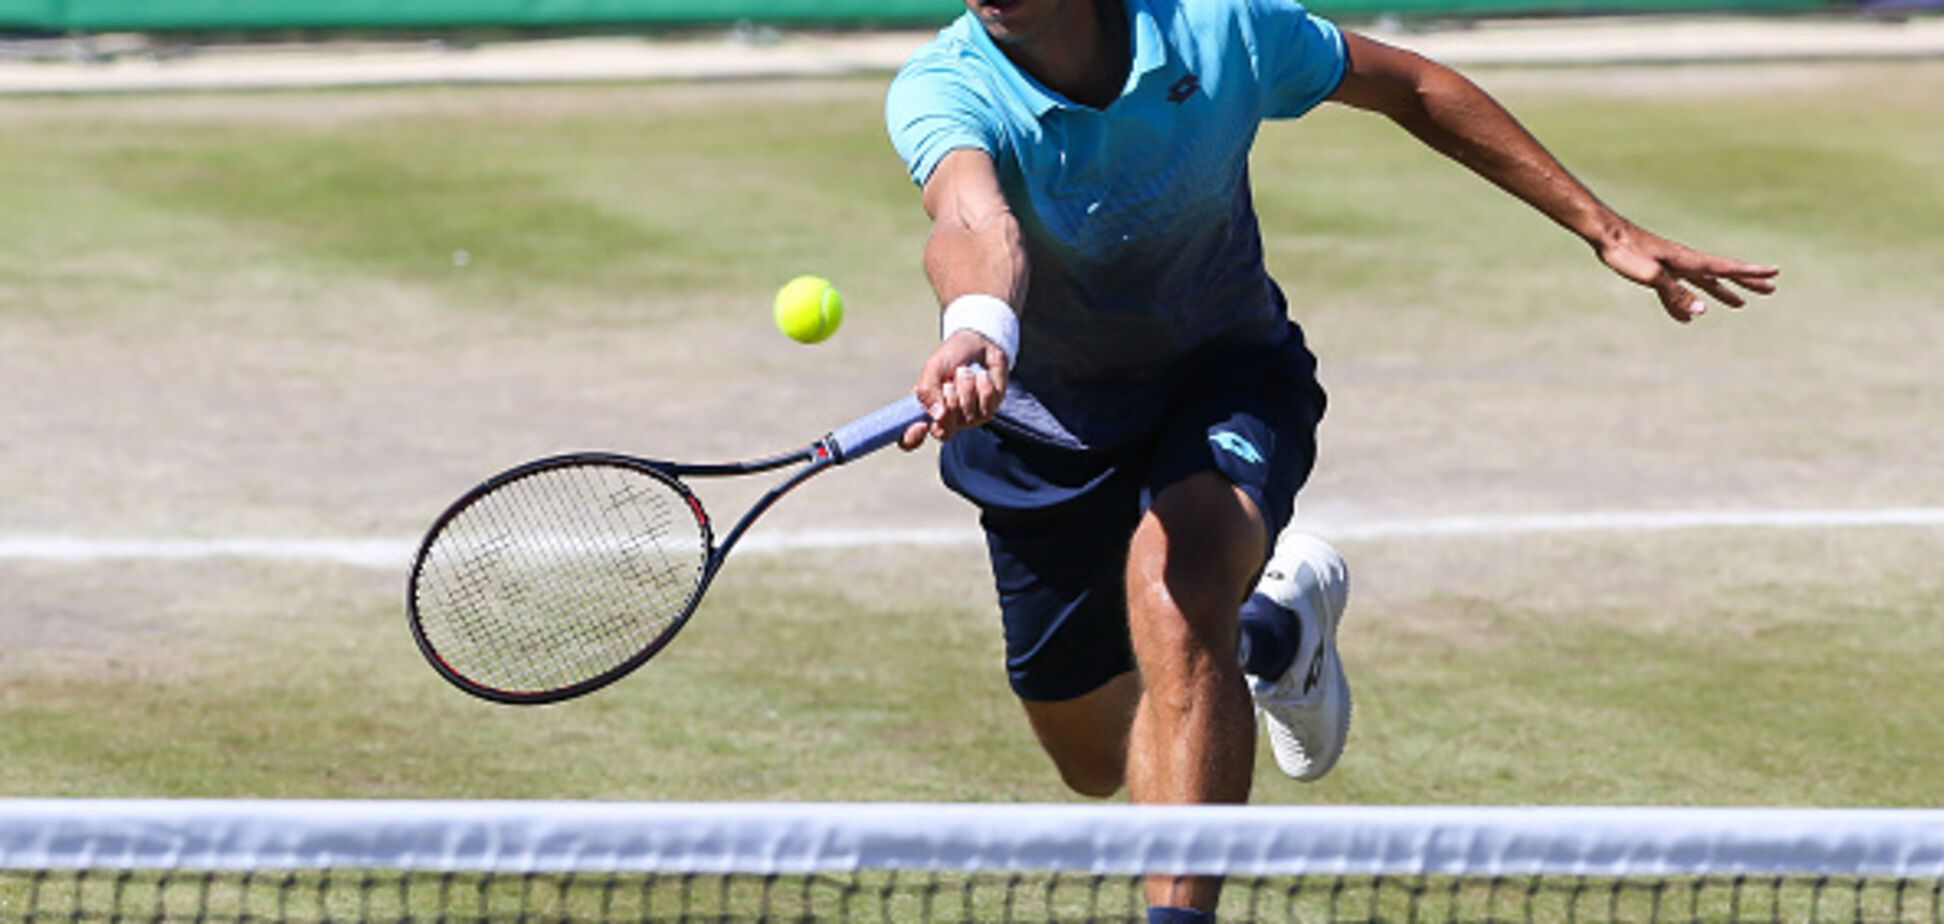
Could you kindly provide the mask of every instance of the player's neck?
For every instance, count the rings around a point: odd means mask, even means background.
[[[1061,16],[1038,35],[1016,42],[1000,45],[1011,61],[1046,86],[1077,103],[1102,109],[1118,98],[1126,80],[1131,61],[1131,31],[1128,26],[1124,0],[1090,0],[1065,4]]]

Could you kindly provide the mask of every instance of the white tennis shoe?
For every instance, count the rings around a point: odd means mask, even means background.
[[[1248,677],[1255,704],[1267,728],[1275,760],[1286,774],[1304,783],[1318,780],[1331,770],[1343,751],[1351,719],[1351,692],[1336,648],[1336,632],[1347,604],[1348,570],[1342,556],[1324,540],[1292,530],[1282,533],[1255,591],[1294,613],[1302,624],[1298,650],[1289,668],[1277,678]]]

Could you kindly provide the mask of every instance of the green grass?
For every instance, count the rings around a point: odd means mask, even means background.
[[[864,408],[904,382],[933,333],[918,265],[924,217],[881,132],[877,80],[834,83],[458,89],[0,102],[0,386],[25,396],[0,438],[0,521],[46,532],[198,534],[403,533],[470,479],[534,451],[672,440],[668,454],[739,455]],[[1321,354],[1333,405],[1307,506],[1353,514],[1944,504],[1937,344],[1944,342],[1942,66],[1839,66],[1781,90],[1700,73],[1682,94],[1512,74],[1485,75],[1579,173],[1630,216],[1693,243],[1785,265],[1784,295],[1755,310],[1680,330],[1543,221],[1369,117],[1334,111],[1265,130],[1254,169],[1269,257]],[[249,564],[0,565],[0,792],[16,795],[1015,800],[1067,799],[1006,690],[984,563],[976,550],[894,551],[738,557],[694,625],[648,668],[601,694],[558,706],[513,710],[468,700],[426,670],[405,631],[398,574]],[[1328,782],[1299,788],[1259,758],[1257,798],[1275,802],[1938,805],[1944,716],[1934,705],[1944,650],[1944,535],[1931,528],[1820,532],[1722,531],[1347,543],[1358,588],[1344,639],[1359,705],[1348,757]],[[809,487],[785,504],[815,526],[968,522],[916,462],[871,461],[873,475]],[[765,302],[776,283],[807,270],[838,279],[853,307],[846,331],[813,352],[766,333]]]
[[[885,144],[861,84],[830,99],[811,98],[741,116],[721,106],[700,112],[671,111],[651,90],[569,90],[613,103],[552,109],[542,95],[497,90],[506,107],[444,109],[445,91],[376,91],[364,98],[280,97],[299,118],[124,120],[65,116],[59,104],[15,103],[7,114],[32,126],[0,140],[6,189],[0,193],[0,285],[25,289],[1,311],[73,311],[70,288],[44,292],[50,271],[101,295],[88,310],[135,311],[106,293],[131,283],[165,287],[148,293],[200,314],[217,293],[238,296],[289,280],[375,279],[426,291],[432,303],[467,314],[512,312],[550,322],[624,313],[629,323],[656,319],[683,303],[770,288],[775,265],[798,265],[854,280],[885,272],[880,255],[906,242],[918,215],[899,173],[857,166],[884,162]],[[269,309],[278,324],[296,321],[318,307],[317,297],[284,291]],[[425,107],[396,116],[366,116],[358,108],[390,96],[424,100]],[[452,256],[463,249],[471,262],[461,271]],[[315,120],[300,117],[305,105],[320,109]],[[255,271],[273,266],[275,281]]]
[[[858,561],[838,554],[750,555],[735,564],[694,624],[650,666],[611,689],[569,704],[519,709],[479,703],[445,687],[418,658],[388,585],[322,570],[219,568],[204,577],[232,588],[226,593],[184,592],[121,630],[144,644],[104,635],[86,648],[112,652],[106,664],[73,653],[7,665],[0,790],[51,795],[312,796],[693,799],[1031,800],[1064,798],[1005,690],[977,562],[937,552]],[[1864,532],[1832,536],[1682,535],[1643,547],[1631,537],[1587,538],[1535,546],[1517,542],[1351,544],[1360,593],[1344,636],[1360,711],[1344,769],[1317,787],[1284,781],[1261,753],[1257,795],[1271,801],[1375,802],[1915,805],[1935,803],[1939,716],[1914,700],[1944,653],[1931,621],[1944,603],[1944,580],[1931,566],[1944,546],[1936,535]]]

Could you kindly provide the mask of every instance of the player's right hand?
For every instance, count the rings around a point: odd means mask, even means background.
[[[931,416],[931,421],[913,424],[901,437],[899,445],[908,452],[923,444],[927,434],[939,440],[948,440],[960,429],[984,425],[996,415],[1004,396],[1010,369],[1004,351],[983,336],[971,330],[958,330],[945,339],[927,360],[914,385],[913,393]]]

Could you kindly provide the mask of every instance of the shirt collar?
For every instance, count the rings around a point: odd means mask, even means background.
[[[1133,53],[1128,82],[1123,91],[1123,95],[1131,91],[1145,74],[1163,67],[1167,64],[1167,49],[1161,28],[1145,0],[1126,0],[1133,39]]]
[[[968,13],[967,18],[972,37],[982,55],[995,64],[1011,86],[1039,117],[1057,108],[1082,110],[1087,108],[1046,87],[1035,78],[1021,70],[1006,57],[974,15]],[[1167,52],[1161,29],[1145,0],[1124,0],[1129,18],[1132,52],[1128,78],[1121,92],[1123,98],[1134,89],[1145,74],[1165,66],[1167,62]]]

